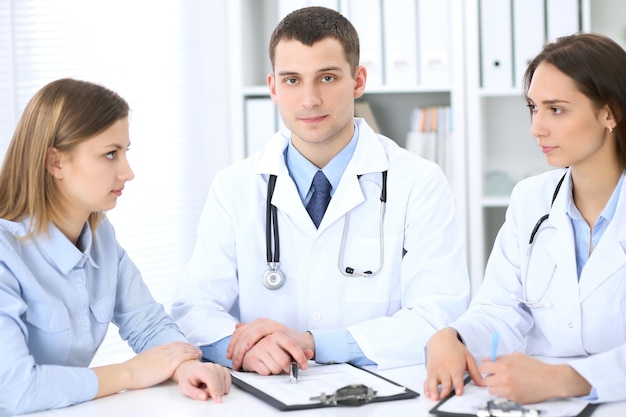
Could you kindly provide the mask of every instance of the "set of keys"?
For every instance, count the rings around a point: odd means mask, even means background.
[[[372,388],[362,384],[351,384],[353,385],[348,385],[337,390],[332,394],[328,395],[322,392],[319,396],[311,397],[310,401],[317,401],[324,404],[329,405],[357,406],[369,403],[375,397],[376,393]]]

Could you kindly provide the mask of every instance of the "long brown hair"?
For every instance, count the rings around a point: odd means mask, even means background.
[[[0,173],[0,218],[12,221],[20,221],[30,217],[29,235],[47,234],[49,222],[56,223],[61,216],[58,191],[52,177],[46,169],[46,161],[49,149],[54,148],[62,152],[68,152],[82,142],[104,131],[120,119],[128,116],[130,111],[127,102],[116,93],[100,85],[89,82],[70,79],[59,79],[48,84],[38,91],[28,103],[18,123],[11,142],[7,150]],[[89,217],[88,221],[92,230],[96,228],[103,215],[101,212],[93,212]]]
[[[529,65],[524,76],[524,95],[526,96],[536,69],[543,62],[550,64],[572,79],[580,92],[586,96],[598,110],[606,104],[616,120],[616,124],[614,133],[619,161],[622,167],[626,169],[626,124],[623,119],[626,114],[626,52],[621,46],[611,39],[603,35],[591,33],[584,33],[560,37],[556,42],[545,45],[542,51]]]

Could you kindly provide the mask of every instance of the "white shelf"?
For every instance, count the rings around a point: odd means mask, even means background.
[[[500,197],[492,196],[494,197],[483,197],[481,201],[482,206],[485,207],[502,207],[506,208],[508,206],[509,202],[509,198],[508,196],[504,196]]]
[[[494,97],[522,97],[523,93],[521,87],[520,89],[510,88],[512,89],[498,90],[491,90],[479,89],[479,96],[487,98]]]

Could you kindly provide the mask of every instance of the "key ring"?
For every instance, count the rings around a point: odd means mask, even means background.
[[[323,392],[318,396],[309,398],[313,401],[318,401],[326,405],[359,406],[371,402],[374,397],[375,397],[376,393],[372,388],[362,384],[351,384],[336,390],[332,395],[327,395]]]

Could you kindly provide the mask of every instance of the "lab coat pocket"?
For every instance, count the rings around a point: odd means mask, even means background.
[[[63,363],[67,361],[69,355],[71,339],[70,330],[70,320],[69,313],[66,307],[60,303],[56,304],[49,304],[38,302],[28,302],[25,317],[28,329],[28,346],[36,346],[36,349],[31,349],[37,363]]]
[[[350,240],[350,245],[346,249],[341,265],[344,270],[349,267],[358,272],[371,271],[373,275],[363,277],[357,276],[347,277],[346,302],[351,303],[374,303],[387,305],[394,302],[399,302],[400,296],[400,281],[399,262],[391,257],[396,248],[395,240],[391,237],[385,237],[384,247],[385,259],[381,259],[380,242],[379,237],[356,237]],[[381,266],[381,272],[375,273]]]

